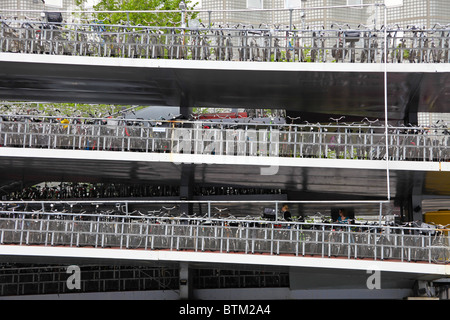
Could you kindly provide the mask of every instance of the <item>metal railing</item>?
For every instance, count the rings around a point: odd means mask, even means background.
[[[277,157],[351,159],[384,160],[388,151],[389,160],[399,161],[408,160],[433,161],[450,161],[449,136],[448,126],[420,127],[388,127],[387,144],[384,126],[377,126],[366,124],[340,125],[308,124],[301,125],[275,124],[258,124],[246,123],[236,124],[193,121],[174,122],[170,121],[105,119],[65,119],[54,117],[18,117],[4,116],[0,123],[0,146],[8,147],[114,151],[151,152],[251,156],[266,156]]]
[[[296,256],[343,257],[348,259],[397,260],[404,262],[421,261],[432,263],[448,263],[450,254],[449,238],[445,232],[436,228],[415,228],[399,226],[356,224],[350,225],[323,223],[270,221],[263,220],[169,217],[146,215],[87,214],[58,212],[20,212],[2,211],[0,219],[0,244],[31,245],[108,248],[156,250],[182,250],[198,252],[236,252],[244,254],[259,253],[273,255],[287,254]]]
[[[83,267],[83,276],[80,280],[80,292],[104,292],[158,290],[177,290],[179,287],[179,274],[178,269],[172,268],[141,267],[131,266],[92,266],[88,265]],[[73,293],[73,291],[67,287],[67,266],[33,266],[29,267],[3,267],[0,271],[0,296],[9,296],[53,294]]]
[[[327,28],[323,26],[298,29],[291,26],[260,25],[256,27],[242,25],[206,26],[202,24],[195,28],[133,25],[125,24],[118,25],[97,22],[87,23],[54,23],[3,17],[0,21],[0,52],[6,52],[103,57],[116,57],[146,59],[175,59],[229,61],[257,61],[316,62],[384,63],[385,50],[388,63],[449,63],[450,27],[437,25],[430,29],[411,26],[403,29],[396,26],[379,29],[360,25],[355,27],[334,24]]]

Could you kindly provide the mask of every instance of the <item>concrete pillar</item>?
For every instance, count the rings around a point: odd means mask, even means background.
[[[192,298],[192,277],[190,273],[189,264],[181,261],[180,265],[179,276],[180,285],[179,283],[180,291],[180,299],[182,300],[186,300]]]
[[[192,200],[193,196],[194,178],[194,164],[181,164],[180,200]],[[189,118],[192,112],[192,108],[190,104],[189,98],[186,92],[182,91],[180,98],[180,113],[185,119]],[[190,215],[193,213],[193,204],[182,204],[180,207],[181,212]],[[183,126],[188,128],[188,125]]]
[[[421,221],[423,220],[422,209],[423,191],[425,178],[425,173],[421,172],[418,172],[414,174],[414,179],[412,183],[414,185],[412,186],[411,203],[412,217],[413,221]]]
[[[194,175],[195,165],[191,164],[181,164],[181,171],[180,194],[180,200],[192,200],[194,192],[193,187],[194,189]],[[193,203],[182,203],[179,210],[183,213],[190,215],[193,213]]]

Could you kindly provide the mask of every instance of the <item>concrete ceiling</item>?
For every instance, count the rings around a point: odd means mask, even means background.
[[[41,101],[76,103],[110,103],[115,104],[199,107],[282,108],[296,113],[319,114],[328,119],[330,115],[344,115],[358,117],[384,118],[384,64],[350,64],[229,62],[100,58],[10,54],[0,54],[0,100]],[[409,114],[419,111],[445,112],[450,91],[450,67],[445,64],[387,64],[388,100],[388,117],[393,120],[407,118]]]
[[[2,156],[0,158],[0,182],[4,191],[21,184],[26,185],[45,181],[68,182],[86,182],[133,183],[180,185],[183,178],[183,171],[188,167],[197,186],[231,186],[247,188],[260,188],[288,190],[291,197],[300,200],[320,200],[365,199],[369,200],[378,199],[385,199],[387,195],[387,188],[386,171],[381,169],[359,168],[352,168],[293,166],[280,166],[275,175],[261,175],[261,166],[249,164],[193,164],[185,165],[169,161],[148,161],[108,160],[85,156],[79,158]],[[414,181],[426,181],[420,184],[420,191],[426,194],[433,194],[450,195],[450,190],[448,186],[449,172],[431,172],[416,170],[390,170],[390,177],[391,197],[400,199],[407,198],[414,186]]]

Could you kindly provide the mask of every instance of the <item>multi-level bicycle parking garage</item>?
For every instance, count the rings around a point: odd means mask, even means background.
[[[50,102],[103,103],[179,106],[185,119],[137,119],[121,117],[90,117],[62,114],[51,117],[29,109],[27,114],[14,112],[14,103],[6,103],[0,115],[0,161],[2,165],[0,240],[2,257],[58,261],[144,261],[179,268],[178,280],[181,284],[190,267],[246,268],[259,267],[280,273],[284,286],[303,288],[297,281],[301,272],[359,272],[374,265],[390,275],[390,285],[402,285],[402,276],[423,285],[422,279],[448,278],[449,247],[448,226],[444,221],[428,221],[421,200],[448,197],[449,127],[444,121],[425,126],[417,124],[417,111],[446,112],[450,29],[438,24],[430,28],[333,24],[313,27],[203,23],[170,27],[117,24],[92,19],[82,23],[30,19],[0,13],[0,61],[4,77],[0,84],[0,99],[31,102],[44,97]],[[192,107],[218,107],[222,101],[226,107],[285,109],[288,116],[278,119],[229,118],[204,120],[192,118]],[[352,222],[337,223],[337,211],[346,211]],[[293,218],[284,219],[280,209],[288,204]],[[189,297],[182,284],[179,294]]]
[[[33,154],[33,150],[91,151],[166,154],[172,157],[177,154],[256,158],[267,157],[268,162],[279,157],[312,159],[373,161],[377,162],[392,161],[396,162],[439,163],[440,170],[446,170],[448,133],[446,127],[388,127],[387,144],[384,127],[366,123],[348,125],[320,124],[297,125],[281,124],[265,124],[188,121],[156,121],[113,119],[94,119],[24,116],[5,116],[1,121],[0,138],[3,150],[26,149]],[[408,227],[396,225],[390,230],[388,225],[382,226],[382,216],[385,224],[396,221],[394,214],[389,221],[381,205],[390,201],[380,201],[380,206],[361,210],[367,203],[350,203],[357,211],[366,213],[356,217],[368,224],[365,215],[380,216],[371,221],[370,227],[362,225],[345,226],[347,233],[340,233],[338,250],[325,241],[330,231],[343,228],[330,224],[314,223],[314,202],[309,203],[309,222],[295,222],[293,226],[282,219],[277,223],[261,218],[264,209],[260,205],[264,201],[248,202],[243,200],[229,213],[242,219],[222,222],[211,219],[215,214],[211,212],[212,201],[202,203],[184,201],[198,207],[194,211],[183,211],[179,203],[172,207],[173,212],[168,211],[173,224],[201,225],[202,231],[211,226],[196,216],[207,210],[208,221],[214,225],[235,224],[254,228],[258,224],[258,237],[237,247],[231,251],[254,252],[255,243],[267,242],[261,252],[280,253],[279,245],[294,255],[319,254],[311,248],[321,247],[321,255],[336,256],[331,250],[345,251],[348,257],[358,257],[358,246],[352,247],[357,229],[364,234],[382,234],[382,228],[389,228],[388,234],[428,234],[427,241],[424,235],[411,242],[422,244],[419,249],[406,248],[397,258],[404,262],[418,259],[404,256],[404,252],[418,256],[414,250],[429,250],[420,259],[435,263],[438,259],[431,252],[431,242],[439,241],[443,256],[442,262],[447,262],[448,244],[445,226],[427,225],[434,231],[412,230]],[[214,251],[229,252],[231,244],[242,238],[242,234],[232,239],[223,239],[215,246],[206,245],[201,241],[213,241],[223,229],[211,229],[211,238],[194,239],[193,228],[170,234],[167,228],[161,236],[158,232],[152,237],[147,228],[150,221],[159,217],[140,212],[137,217],[127,210],[123,215],[111,212],[97,215],[98,207],[104,205],[100,201],[95,208],[83,213],[90,221],[89,232],[98,233],[93,228],[95,222],[122,219],[122,227],[138,226],[138,234],[139,242],[143,241],[145,249],[161,248],[175,250],[182,248],[195,251],[207,248]],[[54,192],[41,190],[39,194],[30,190],[16,193],[20,198],[14,198],[14,193],[2,198],[14,206],[14,201],[47,199],[33,216],[39,216],[40,210],[50,218],[51,213],[44,211],[45,205],[54,205],[65,199],[76,198],[74,203],[62,205],[71,210],[82,202],[101,197],[107,202],[108,184],[103,185],[96,194],[94,188],[77,193],[66,189],[62,181],[53,185]],[[21,216],[23,224],[16,216],[17,212],[13,211],[14,220],[5,212],[9,227],[14,222],[15,229],[10,231],[21,235],[16,240],[21,244],[35,244],[34,237],[45,229],[42,222],[32,222],[32,213],[27,210]],[[111,246],[129,248],[134,246],[123,243],[130,241],[129,234],[120,236],[120,240],[104,240],[116,238],[118,231],[116,222],[114,230],[110,230],[111,224],[92,243],[79,236],[84,233],[70,234],[70,240],[59,243],[71,246],[83,244],[98,247]],[[126,182],[121,193],[111,192],[111,196],[140,197],[180,197],[180,190],[176,185],[162,186],[150,191]],[[42,238],[46,245],[55,245],[65,232],[72,232],[80,216],[69,214],[70,223],[66,221],[64,209],[61,216],[56,210],[55,215],[62,219],[64,232],[57,228],[51,231],[53,240],[47,235]],[[245,197],[251,194],[250,188],[235,193],[236,187],[226,187],[224,192],[218,193],[216,189],[206,186],[196,196],[213,195],[236,195]],[[292,231],[299,230],[314,230],[309,242],[301,242],[298,233],[293,238]],[[284,195],[279,185],[274,185],[272,190],[258,193],[270,198]],[[267,227],[283,235],[280,242],[273,243],[268,237]],[[390,258],[392,250],[405,241],[401,236],[382,258]],[[276,201],[275,212],[290,199]],[[144,224],[124,224],[125,218],[138,222],[145,220]],[[148,211],[154,204],[144,202],[139,204]],[[364,238],[362,247],[369,246],[370,239]],[[12,241],[11,234],[5,233],[6,242]],[[163,241],[166,245],[155,245],[154,240]],[[16,228],[31,225],[31,230]],[[430,237],[439,233],[443,235],[437,239]],[[317,207],[328,204],[318,201]],[[303,216],[301,211],[292,214]],[[366,249],[359,248],[360,255]],[[118,208],[124,205],[117,201]],[[169,241],[169,236],[177,237]],[[188,242],[196,245],[183,245]],[[171,205],[162,204],[160,208]],[[176,161],[172,158],[164,161]]]

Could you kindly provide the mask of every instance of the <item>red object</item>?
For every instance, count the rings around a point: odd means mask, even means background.
[[[218,119],[237,118],[247,118],[248,116],[246,112],[242,112],[238,113],[217,113],[205,114],[195,115],[198,116],[198,119]]]

